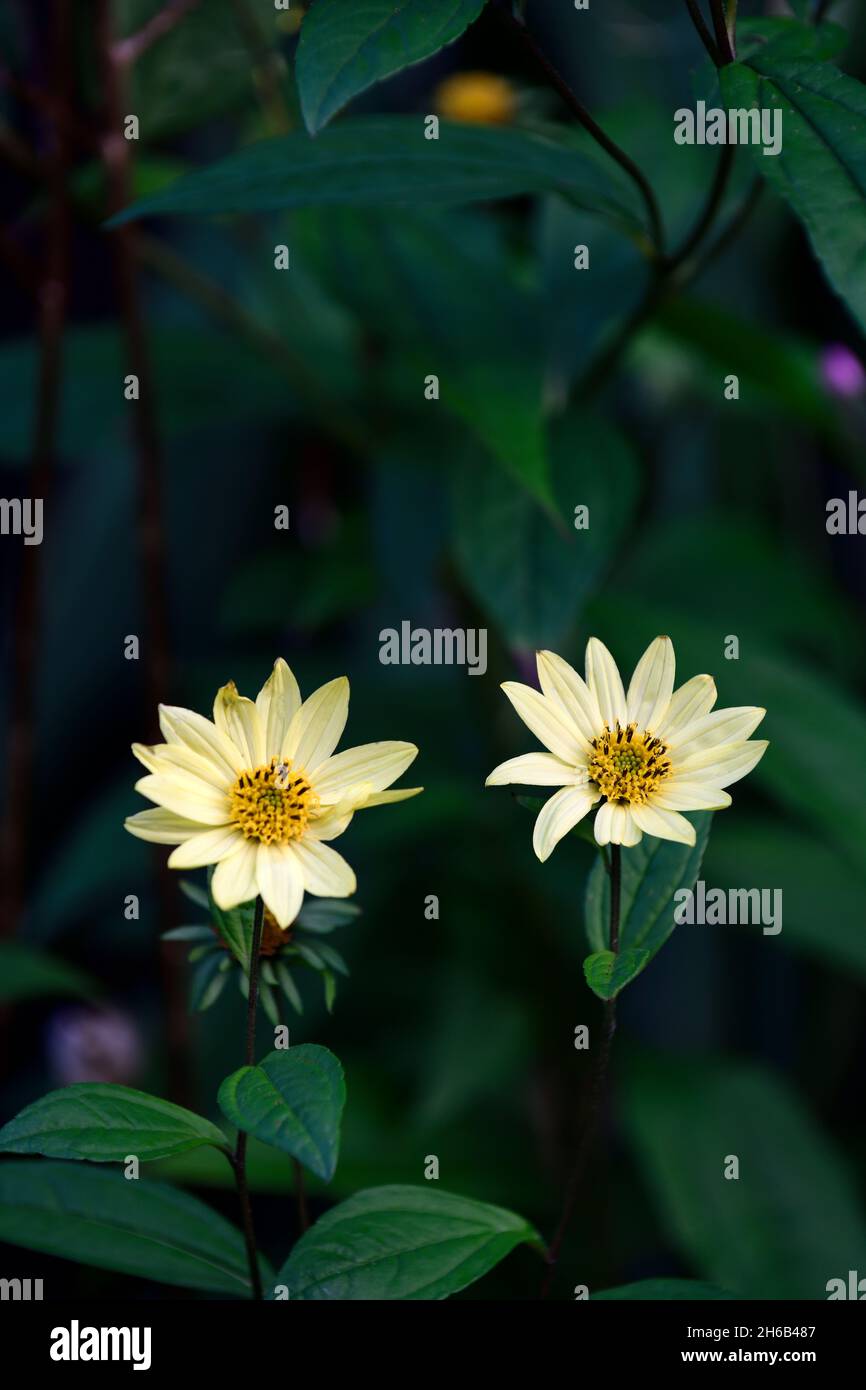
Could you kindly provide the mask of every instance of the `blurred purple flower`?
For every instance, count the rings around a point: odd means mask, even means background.
[[[115,1009],[75,1006],[62,1009],[54,1014],[48,1026],[47,1049],[49,1067],[58,1083],[64,1085],[80,1082],[107,1082],[127,1084],[137,1075],[141,1062],[141,1040],[135,1025],[127,1015]]]
[[[837,343],[826,346],[822,351],[820,357],[821,376],[825,388],[832,394],[845,399],[849,399],[861,395],[866,387],[866,371],[857,356],[846,345]]]

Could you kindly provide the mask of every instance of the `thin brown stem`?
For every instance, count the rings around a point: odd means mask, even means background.
[[[51,107],[50,137],[51,149],[46,165],[49,214],[45,251],[45,269],[37,291],[39,360],[34,437],[28,494],[45,508],[52,488],[59,421],[62,378],[62,347],[68,296],[70,219],[68,187],[69,152],[65,125],[56,118],[58,108],[69,108],[68,48],[71,38],[71,0],[54,0],[51,22],[51,79],[55,94]],[[38,641],[41,566],[41,545],[24,545],[15,605],[5,811],[2,840],[3,888],[2,932],[9,935],[16,930],[22,909],[33,774],[35,670]]]
[[[543,72],[548,82],[557,92],[581,125],[599,145],[625,172],[637,187],[645,205],[651,237],[656,255],[664,255],[664,228],[656,196],[647,177],[631,157],[614,142],[598,124],[541,48],[524,22],[508,10],[499,10],[498,14],[517,36]]]
[[[263,1292],[246,1170],[247,1134],[239,1128],[235,1147],[233,1163],[242,1219],[246,1250],[254,1299],[260,1302],[263,1298]],[[263,927],[264,903],[260,896],[255,899],[253,934],[251,949],[244,1062],[245,1066],[253,1066],[255,1061],[255,1045],[256,1015],[259,985],[261,944]]]
[[[123,39],[116,39],[112,45],[112,56],[117,65],[130,66],[156,42],[174,29],[187,13],[198,5],[201,0],[170,0],[155,15],[133,34]]]
[[[719,54],[716,44],[700,10],[697,0],[685,0],[686,6],[695,28],[714,65],[719,66]]]
[[[601,1040],[596,1053],[591,1079],[585,1120],[575,1159],[567,1185],[561,1216],[547,1253],[547,1268],[540,1295],[542,1299],[549,1295],[555,1275],[562,1245],[572,1218],[599,1121],[606,1087],[612,1043],[616,1029],[616,1000],[612,998],[604,1002]],[[616,955],[619,951],[619,940],[621,893],[621,849],[619,845],[610,844],[610,908],[609,949]]]
[[[716,167],[711,187],[703,208],[696,221],[679,250],[672,257],[665,269],[670,276],[681,266],[685,264],[691,255],[703,241],[707,233],[713,225],[724,200],[736,158],[736,146],[727,143],[722,148]]]

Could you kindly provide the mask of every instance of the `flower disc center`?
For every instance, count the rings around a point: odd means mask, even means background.
[[[241,773],[230,790],[231,818],[246,837],[267,844],[284,844],[303,835],[311,815],[318,808],[318,801],[304,773],[273,757],[269,763]]]
[[[636,724],[629,724],[624,728],[617,722],[613,729],[606,725],[603,731],[592,743],[593,752],[589,762],[588,775],[608,801],[636,805],[646,803],[651,793],[668,775],[671,769],[666,746],[647,730],[638,733]]]

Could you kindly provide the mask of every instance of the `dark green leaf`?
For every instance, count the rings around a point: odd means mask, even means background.
[[[172,1103],[128,1087],[105,1083],[77,1083],[49,1093],[24,1109],[0,1130],[0,1151],[43,1155],[53,1158],[85,1159],[95,1162],[122,1162],[132,1154],[142,1162],[169,1156],[206,1144],[228,1150],[226,1136],[206,1119]]]
[[[737,26],[737,54],[740,61],[748,61],[755,55],[771,57],[773,61],[795,61],[801,59],[824,60],[836,57],[847,44],[848,36],[843,26],[832,23],[810,24],[784,17],[751,17],[739,19]]]
[[[170,1186],[142,1180],[126,1180],[122,1174],[85,1165],[48,1161],[11,1161],[0,1164],[0,1240],[81,1263],[208,1292],[249,1297],[251,1289],[244,1243],[240,1232],[200,1201]],[[273,1278],[265,1268],[264,1278]]]
[[[608,950],[603,950],[589,956],[584,960],[583,967],[587,983],[594,993],[602,1000],[609,1000],[616,997],[620,990],[640,973],[652,957],[648,949],[625,949],[616,954]]]
[[[594,417],[570,414],[551,429],[550,450],[553,491],[556,501],[556,522],[526,492],[480,460],[458,468],[455,480],[457,557],[465,579],[486,612],[497,622],[510,644],[527,648],[555,646],[566,636],[629,525],[637,497],[636,466],[629,446],[614,429]],[[588,507],[588,527],[576,530],[576,506]]]
[[[765,820],[741,814],[718,817],[702,871],[708,884],[723,888],[758,887],[781,892],[784,911],[778,915],[781,923],[780,943],[806,952],[810,957],[866,979],[866,936],[862,922],[862,905],[866,888],[863,881],[834,846],[826,846],[815,836],[774,818]],[[832,910],[828,910],[828,885],[832,885]]]
[[[223,973],[222,968],[228,958],[222,951],[217,950],[208,954],[197,966],[193,972],[190,984],[189,1006],[190,1012],[203,1012],[212,1004],[222,991],[227,975]]]
[[[829,1141],[798,1099],[781,1081],[753,1066],[644,1059],[630,1071],[626,1093],[626,1116],[648,1178],[668,1227],[685,1255],[705,1278],[744,1297],[771,1299],[825,1299],[827,1280],[866,1267],[866,1225],[853,1180]],[[724,1178],[725,1166],[734,1155],[739,1160],[739,1178]]]
[[[204,943],[209,942],[213,945],[218,945],[214,932],[209,927],[203,926],[188,925],[175,928],[161,934],[160,939],[166,941],[194,941]]]
[[[338,899],[310,898],[303,905],[298,915],[297,924],[305,930],[315,933],[327,934],[337,927],[344,925],[361,914],[361,909],[353,903],[342,901]]]
[[[674,930],[674,895],[677,890],[691,888],[697,877],[707,842],[712,818],[712,812],[689,813],[686,817],[696,828],[696,845],[690,846],[645,835],[638,845],[621,851],[622,874],[621,893],[620,946],[623,952],[631,949],[647,953],[647,960],[651,960]],[[602,863],[596,860],[587,883],[585,911],[587,937],[593,952],[606,952],[609,941],[610,881]]]
[[[197,906],[210,911],[210,900],[208,892],[199,885],[189,880],[182,879],[179,884],[181,893]]]
[[[303,1002],[293,978],[285,962],[277,960],[276,971],[278,982],[291,1005],[299,1015],[303,1015]]]
[[[324,996],[326,1008],[329,1014],[333,1012],[333,1008],[336,997],[336,979],[332,971],[326,968],[322,973]]]
[[[866,326],[866,279],[862,270],[866,255],[866,87],[828,65],[774,58],[771,48],[751,57],[748,64],[737,63],[724,68],[720,74],[725,105],[731,108],[762,108],[782,111],[782,150],[777,156],[765,156],[760,146],[751,147],[759,172],[785,197],[806,228],[813,247],[831,282],[862,326]]]
[[[210,214],[261,211],[318,204],[375,207],[383,204],[466,203],[544,192],[559,192],[578,204],[606,214],[630,233],[641,234],[630,192],[604,164],[575,147],[574,141],[560,132],[540,134],[521,131],[441,123],[438,141],[425,141],[421,117],[384,117],[342,121],[314,139],[300,132],[250,145],[216,164],[186,175],[165,191],[137,203],[112,220],[111,225],[146,215]]]
[[[225,1079],[219,1091],[219,1104],[227,1118],[241,1129],[295,1157],[324,1181],[330,1181],[336,1168],[339,1145],[340,1125],[345,1099],[345,1086],[342,1068],[337,1058],[323,1046],[302,1044],[283,1051],[273,1051],[258,1066],[242,1068]]]
[[[426,58],[457,38],[479,15],[486,0],[368,0],[362,5],[353,0],[319,0],[304,18],[296,61],[296,74],[303,115],[308,130],[314,135],[350,100],[376,82]]]
[[[41,950],[15,942],[2,942],[0,946],[0,1003],[8,1003],[35,998],[70,995],[84,998],[97,996],[101,986],[83,971]]]
[[[326,1213],[298,1242],[275,1281],[288,1287],[290,1299],[355,1301],[444,1299],[482,1277],[521,1242],[542,1248],[539,1234],[519,1216],[497,1207],[430,1188],[393,1185],[363,1191]]]
[[[244,971],[248,973],[251,956],[254,918],[254,902],[250,901],[229,910],[220,909],[211,896],[210,909],[215,925],[222,938]]]
[[[318,949],[296,939],[293,944],[298,954],[310,967],[319,971],[325,968],[325,962]]]

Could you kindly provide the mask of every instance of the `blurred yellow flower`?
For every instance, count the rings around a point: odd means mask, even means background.
[[[327,683],[302,702],[296,679],[281,658],[255,700],[240,696],[233,681],[222,687],[215,698],[213,721],[180,707],[160,706],[160,726],[166,742],[152,747],[133,745],[133,753],[150,773],[138,781],[135,788],[157,806],[127,818],[125,828],[143,840],[175,846],[168,865],[181,870],[216,864],[210,889],[218,906],[226,910],[260,895],[280,928],[290,926],[299,912],[305,891],[317,896],[344,897],[356,891],[355,875],[344,859],[326,844],[344,832],[357,810],[412,797],[422,788],[386,790],[414,760],[418,751],[414,744],[390,741],[366,744],[335,754],[348,714],[349,684],[345,676]]]
[[[626,693],[613,656],[597,638],[590,638],[586,652],[586,681],[560,656],[545,650],[536,655],[541,692],[516,682],[503,683],[503,690],[526,725],[550,752],[525,754],[499,765],[489,776],[485,785],[520,784],[562,787],[542,808],[536,821],[532,843],[539,859],[545,861],[559,841],[603,798],[593,826],[597,844],[636,845],[645,834],[693,845],[696,831],[680,812],[728,807],[732,798],[722,789],[744,777],[762,757],[768,742],[749,739],[767,711],[757,707],[737,707],[711,712],[716,699],[715,683],[709,675],[696,675],[674,692],[675,657],[670,638],[661,635],[650,644],[636,667]]]
[[[434,95],[434,107],[443,118],[464,123],[493,124],[504,124],[513,120],[517,107],[516,91],[505,78],[493,73],[481,71],[468,71],[455,74],[443,80],[436,89]]]

